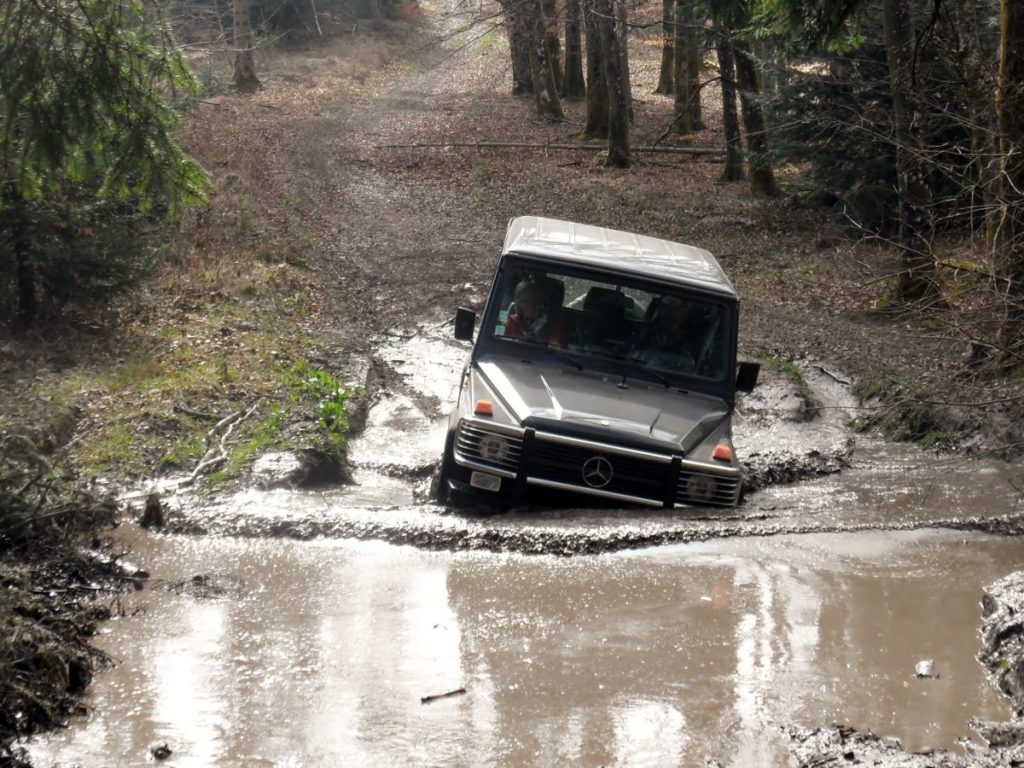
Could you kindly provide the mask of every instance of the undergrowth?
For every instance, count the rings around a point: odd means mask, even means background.
[[[117,506],[111,499],[98,497],[54,471],[28,438],[4,433],[0,437],[0,764],[21,765],[25,757],[14,740],[62,724],[78,706],[75,697],[88,683],[96,666],[110,662],[106,656],[87,644],[99,621],[110,616],[107,607],[94,601],[100,584],[114,584],[114,568],[110,557],[99,557],[99,533],[113,525]]]
[[[865,413],[854,420],[851,426],[859,432],[876,430],[890,440],[919,443],[923,448],[934,449],[953,446],[956,441],[956,436],[944,429],[942,418],[933,405],[912,387],[892,374],[882,373],[860,380],[854,385],[854,394],[869,406]]]

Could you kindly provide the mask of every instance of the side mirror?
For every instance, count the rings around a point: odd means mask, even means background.
[[[756,387],[760,369],[760,363],[748,361],[744,361],[739,363],[736,381],[736,390],[744,392],[750,392]]]
[[[473,334],[475,325],[476,315],[474,311],[464,308],[458,308],[455,317],[455,325],[454,336],[456,340],[471,341],[473,338]]]

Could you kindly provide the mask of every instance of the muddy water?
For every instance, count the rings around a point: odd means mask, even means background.
[[[442,445],[444,421],[465,349],[439,338],[436,328],[383,347],[375,364],[383,382],[352,450],[358,484],[329,493],[248,491],[210,504],[185,495],[168,498],[178,536],[124,532],[135,560],[154,575],[146,589],[124,599],[125,616],[106,624],[97,643],[121,661],[90,688],[90,714],[66,731],[31,745],[37,765],[148,765],[152,747],[168,744],[171,766],[377,766],[704,766],[711,760],[738,767],[791,765],[785,727],[842,723],[897,737],[909,748],[955,748],[970,718],[1001,719],[1009,713],[977,663],[980,588],[1024,564],[1024,539],[989,536],[983,531],[1022,517],[1019,468],[980,460],[947,460],[849,433],[855,404],[838,376],[808,365],[803,372],[822,408],[810,422],[791,384],[771,378],[740,405],[736,442],[759,488],[737,510],[516,509],[501,515],[445,509],[418,500]],[[937,678],[915,678],[915,666],[932,660]],[[465,692],[424,704],[420,699],[465,688]]]
[[[789,765],[784,726],[848,723],[900,738],[909,748],[954,747],[970,717],[1001,718],[1008,710],[975,663],[980,587],[1022,563],[1024,541],[946,532],[827,534],[713,541],[581,558],[433,552],[372,542],[332,541],[305,542],[148,536],[133,531],[134,556],[154,573],[150,587],[124,601],[131,615],[106,624],[98,642],[122,662],[99,677],[89,696],[90,716],[32,748],[38,765],[147,765],[150,747],[166,743],[175,752],[165,764],[177,766],[334,765],[510,766],[571,765],[703,766],[707,757],[735,766]],[[915,679],[915,664],[933,659],[938,679]],[[466,693],[423,705],[421,697],[461,689]]]

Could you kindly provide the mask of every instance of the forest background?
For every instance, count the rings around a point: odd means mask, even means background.
[[[266,449],[315,445],[327,476],[344,479],[346,435],[361,393],[346,383],[350,359],[371,354],[372,339],[466,301],[479,303],[509,215],[547,213],[706,245],[719,255],[746,300],[745,351],[784,371],[796,357],[811,357],[851,376],[866,405],[859,425],[934,447],[1020,454],[1024,336],[1024,8],[1010,0],[723,0],[719,1],[523,0],[419,8],[412,0],[164,0],[10,0],[0,10],[0,385],[3,458],[0,544],[8,586],[58,578],[69,600],[90,594],[91,569],[54,567],[48,555],[73,548],[113,517],[102,492],[116,481],[182,470],[210,487],[240,481],[253,459]],[[81,643],[61,662],[24,648],[7,649],[1,723],[7,734],[26,733],[64,717],[95,658]],[[394,93],[391,113],[357,113],[416,66],[448,78],[451,47],[501,50],[504,74],[487,98],[453,88],[428,121],[411,121]],[[41,605],[37,596],[4,614],[33,650],[59,632],[78,638],[95,617],[67,622],[68,608]],[[211,429],[232,416],[239,425],[227,449],[206,460]],[[366,196],[366,167],[399,191],[399,200]],[[342,140],[359,129],[373,140],[354,149]]]

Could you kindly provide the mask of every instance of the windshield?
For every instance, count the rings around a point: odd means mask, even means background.
[[[571,353],[579,359],[628,361],[634,368],[720,381],[729,373],[731,305],[669,287],[663,290],[626,282],[617,277],[575,274],[524,266],[502,270],[495,294],[500,305],[489,333],[501,342],[535,345]]]

